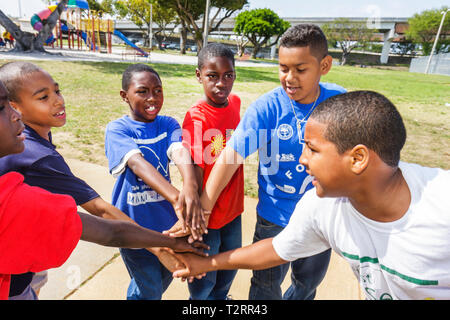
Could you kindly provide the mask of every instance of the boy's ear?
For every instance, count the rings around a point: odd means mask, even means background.
[[[323,76],[327,74],[330,70],[332,66],[332,62],[333,62],[332,58],[329,54],[322,59],[320,63],[320,67],[321,75]]]
[[[120,96],[122,97],[123,101],[127,103],[129,102],[126,91],[122,90],[120,90]]]
[[[199,83],[203,83],[201,81],[201,73],[199,69],[197,67],[196,69],[196,77]]]
[[[17,111],[21,113],[22,113],[19,103],[18,103],[14,101],[9,100],[10,105]]]
[[[358,175],[364,172],[368,165],[370,156],[369,150],[365,145],[359,144],[360,145],[356,145],[351,151],[350,154],[351,164],[350,164],[352,172]]]

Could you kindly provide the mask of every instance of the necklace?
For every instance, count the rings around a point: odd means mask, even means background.
[[[294,114],[294,117],[296,118],[297,134],[298,132],[299,143],[302,144],[302,133],[301,129],[302,123],[305,123],[306,121],[305,119],[307,119],[314,109],[316,105],[316,103],[320,95],[320,90],[312,106],[308,113],[303,118],[303,119],[299,120],[297,116],[295,111],[294,106],[291,99],[289,98],[290,103]]]

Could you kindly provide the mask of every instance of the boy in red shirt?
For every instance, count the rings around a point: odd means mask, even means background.
[[[15,172],[11,172],[0,177],[0,301],[8,298],[11,274],[16,274],[30,271],[37,272],[62,265],[68,258],[80,239],[106,246],[137,248],[143,248],[153,246],[167,247],[180,252],[190,251],[200,253],[199,249],[182,241],[171,238],[128,222],[109,220],[77,212],[77,205],[72,197],[65,195],[53,194],[40,188],[29,186],[23,183],[23,176]],[[21,153],[24,149],[24,126],[21,120],[21,115],[11,107],[7,95],[7,91],[0,81],[0,133],[2,140],[0,147],[0,157],[13,153]]]
[[[217,158],[226,145],[227,141],[240,121],[240,97],[231,93],[235,77],[235,64],[233,52],[220,43],[210,43],[199,52],[196,74],[198,80],[203,86],[205,97],[188,110],[183,123],[183,141],[191,151],[191,155],[196,166],[197,180],[202,191]],[[208,228],[207,232],[203,237],[204,242],[210,246],[209,254],[214,254],[242,246],[241,245],[241,214],[244,208],[244,183],[243,166],[241,166],[221,193],[210,215],[205,215],[205,220]],[[229,270],[208,273],[204,278],[188,283],[191,299],[204,300],[208,299],[225,300],[237,270]],[[201,221],[197,224],[201,227]]]

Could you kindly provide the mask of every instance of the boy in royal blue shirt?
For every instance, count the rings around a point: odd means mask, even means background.
[[[328,73],[332,65],[332,58],[328,55],[327,40],[320,28],[314,25],[303,24],[294,26],[287,30],[280,40],[279,59],[279,75],[281,86],[262,96],[248,108],[231,138],[212,170],[201,197],[203,210],[211,210],[219,194],[244,159],[258,150],[259,154],[257,222],[255,230],[254,241],[276,236],[286,226],[297,203],[306,191],[310,189],[312,179],[298,161],[303,150],[304,142],[303,137],[305,124],[310,114],[318,104],[332,96],[345,92],[343,88],[334,84],[320,83],[320,78]],[[261,300],[268,299],[314,299],[315,291],[325,275],[330,260],[330,249],[315,256],[301,259],[291,262],[292,284],[283,297],[280,287],[289,268],[287,264],[264,270],[254,271],[250,288],[249,299]]]
[[[112,203],[140,225],[159,232],[170,229],[178,219],[182,219],[191,211],[194,216],[202,216],[194,169],[189,152],[181,143],[181,129],[177,121],[171,117],[159,115],[164,100],[162,82],[157,72],[146,64],[133,64],[123,72],[121,97],[129,106],[130,114],[108,123],[105,134],[105,150],[111,174],[117,177],[112,196]],[[121,249],[121,254],[131,278],[127,294],[127,299],[160,299],[172,280],[172,273],[162,266],[156,257],[145,250]],[[183,177],[183,188],[180,193],[170,182],[169,163],[172,159]]]

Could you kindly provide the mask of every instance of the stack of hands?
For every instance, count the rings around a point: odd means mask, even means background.
[[[195,271],[193,266],[209,255],[204,250],[209,250],[209,246],[203,242],[203,235],[209,233],[207,228],[211,212],[202,209],[200,205],[200,201],[189,201],[180,195],[179,200],[175,206],[175,211],[179,220],[169,230],[163,231],[163,234],[170,236],[177,239],[176,249],[164,248],[159,248],[160,251],[158,257],[162,264],[177,277],[183,281],[187,280],[191,283],[195,278],[200,279],[207,273]]]

